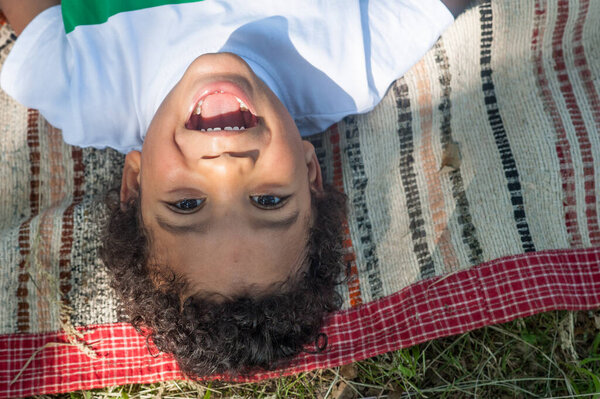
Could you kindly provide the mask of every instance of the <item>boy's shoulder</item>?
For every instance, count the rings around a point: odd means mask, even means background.
[[[47,9],[60,4],[60,0],[0,0],[0,9],[7,19],[15,33],[18,35],[40,14]]]

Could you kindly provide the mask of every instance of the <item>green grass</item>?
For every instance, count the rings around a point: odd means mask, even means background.
[[[265,398],[330,398],[345,399],[366,397],[389,398],[419,397],[436,398],[573,398],[577,397],[600,399],[600,312],[575,312],[557,311],[537,315],[496,326],[491,326],[457,336],[444,338],[334,369],[320,370],[253,384],[230,384],[216,381],[203,384],[175,381],[145,385],[131,385],[62,395],[40,396],[36,398],[165,398],[211,398],[234,397]]]

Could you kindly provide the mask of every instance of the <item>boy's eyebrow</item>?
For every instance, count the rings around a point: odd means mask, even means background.
[[[172,224],[164,218],[156,214],[155,219],[158,225],[163,229],[173,234],[178,235],[193,233],[205,234],[209,231],[210,223],[207,221],[197,223],[180,225]],[[296,210],[295,212],[278,219],[263,219],[265,218],[252,219],[251,226],[256,229],[269,229],[286,230],[296,223],[299,217],[300,211]]]

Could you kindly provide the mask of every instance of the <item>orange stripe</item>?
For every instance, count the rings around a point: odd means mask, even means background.
[[[358,272],[355,255],[349,229],[348,221],[344,219],[343,226],[343,244],[345,251],[343,261],[346,265],[350,265],[350,272],[347,283],[349,292],[350,304],[353,307],[362,304],[362,297]],[[332,145],[333,167],[333,184],[334,188],[343,193],[344,191],[342,166],[340,146],[340,138],[337,123],[330,127],[331,136],[330,141]]]
[[[65,171],[62,150],[63,142],[61,132],[57,129],[46,123],[46,129],[47,146],[49,177],[50,203],[47,210],[42,214],[39,229],[38,235],[40,239],[37,245],[38,253],[37,259],[39,267],[47,272],[51,272],[52,266],[52,237],[54,222],[56,215],[55,208],[65,197],[64,187],[65,185]],[[48,331],[52,328],[48,298],[52,295],[56,294],[49,282],[44,276],[39,276],[36,280],[36,285],[38,292],[37,308],[38,328],[41,331]]]
[[[66,193],[64,192],[66,181],[63,154],[62,150],[63,142],[61,131],[48,124],[47,125],[47,135],[49,151],[50,175],[50,194],[51,206],[54,206],[63,200],[64,200]]]
[[[422,143],[420,149],[424,173],[427,185],[429,206],[432,216],[434,231],[434,243],[439,249],[443,259],[444,268],[447,272],[456,270],[460,267],[452,244],[450,232],[447,225],[448,219],[444,209],[445,205],[444,197],[441,187],[441,182],[439,176],[439,168],[436,164],[432,142],[432,97],[431,92],[432,90],[425,62],[422,59],[414,68],[418,92],[419,114],[421,122],[422,136]]]
[[[51,289],[48,278],[38,272],[45,271],[51,273],[52,260],[51,258],[53,223],[55,212],[51,209],[42,212],[40,216],[40,222],[36,236],[37,268],[31,272],[36,273],[34,279],[37,295],[37,315],[36,313],[37,329],[40,331],[51,331],[49,300],[50,296],[54,294]]]

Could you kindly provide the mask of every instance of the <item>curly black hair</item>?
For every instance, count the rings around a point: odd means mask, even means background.
[[[112,278],[112,285],[121,301],[124,311],[134,328],[161,351],[173,355],[183,373],[193,379],[217,373],[233,376],[250,375],[258,371],[272,370],[287,365],[294,356],[312,344],[317,351],[324,350],[323,337],[320,331],[325,315],[340,308],[342,300],[334,287],[344,281],[341,238],[346,209],[346,196],[327,185],[322,193],[310,193],[315,221],[308,232],[306,266],[285,284],[278,285],[262,296],[254,297],[243,293],[237,297],[215,300],[199,291],[182,302],[182,293],[188,290],[186,279],[162,266],[158,268],[152,266],[150,236],[143,223],[139,197],[122,210],[116,195],[106,197],[110,212],[106,225],[100,255]]]

